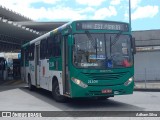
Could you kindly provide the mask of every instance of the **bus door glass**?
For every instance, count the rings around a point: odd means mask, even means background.
[[[40,74],[40,63],[41,65],[40,61],[39,63],[40,59],[39,55],[40,56],[39,50],[40,52],[40,48],[39,45],[36,45],[36,49],[35,62],[35,75],[36,85],[40,85],[40,76],[39,78]]]
[[[68,51],[69,47],[68,46],[68,36],[63,36],[63,40],[62,45],[63,46],[62,53],[62,59],[63,63],[62,64],[63,66],[62,71],[63,77],[63,81],[64,85],[63,83],[64,87],[63,85],[64,89],[64,93],[69,93],[70,92],[69,85],[69,72],[68,63],[69,65],[68,61],[69,57],[67,56],[69,56]]]
[[[0,78],[4,79],[3,78],[3,76],[5,68],[5,60],[2,56],[0,59]]]
[[[24,72],[25,80],[29,79],[28,78],[28,74],[27,71],[28,73],[27,68],[29,65],[29,47],[27,46],[24,51],[25,55],[24,53]]]
[[[23,47],[21,50],[21,66],[22,64],[21,68],[22,66],[21,71],[21,76],[22,80],[26,80],[25,77],[26,73],[25,72],[25,51]],[[10,73],[10,69],[9,67],[9,71]]]

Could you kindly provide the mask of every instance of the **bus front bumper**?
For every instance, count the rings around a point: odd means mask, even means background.
[[[71,98],[86,97],[102,97],[100,96],[112,97],[116,95],[122,95],[129,94],[133,94],[134,86],[134,81],[133,81],[127,86],[123,85],[125,84],[120,85],[108,86],[89,86],[85,88],[83,88],[75,84],[72,84],[71,91],[72,91],[71,94]]]

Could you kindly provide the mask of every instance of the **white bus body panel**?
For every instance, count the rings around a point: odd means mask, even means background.
[[[28,73],[31,73],[29,71],[29,67],[27,65],[27,68],[26,66],[24,70],[25,74],[24,72],[26,82],[28,83]]]
[[[31,81],[32,85],[36,85],[35,76],[35,62],[33,61],[29,61],[29,72],[31,79]]]
[[[63,91],[62,78],[62,71],[49,70],[49,59],[43,59],[45,60],[40,60],[40,87],[46,89],[50,91],[52,91],[52,80],[54,76],[58,79],[59,88],[60,90],[60,94],[63,95]]]
[[[37,86],[37,85],[38,84],[41,88],[51,91],[52,91],[52,80],[54,76],[58,79],[59,88],[60,90],[60,94],[63,95],[63,91],[62,76],[62,71],[50,70],[49,69],[49,59],[43,59],[45,60],[40,60],[40,62],[38,66],[37,67],[37,83],[36,85],[36,79],[34,78],[36,78],[35,74],[36,76],[35,71],[36,73],[35,68],[36,70],[35,65],[35,60],[31,61],[29,61],[29,67],[25,67],[24,69],[26,69],[23,71],[26,71],[26,78],[25,76],[27,83],[28,81],[28,74],[30,74],[31,80],[32,85]]]

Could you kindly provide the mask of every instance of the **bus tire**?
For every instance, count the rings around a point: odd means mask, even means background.
[[[52,92],[53,98],[54,98],[56,102],[63,102],[61,103],[66,102],[66,97],[61,95],[60,94],[59,87],[57,79],[54,83],[53,81],[52,88]]]
[[[34,86],[32,85],[30,76],[28,76],[28,87],[30,91],[33,91],[34,90]]]

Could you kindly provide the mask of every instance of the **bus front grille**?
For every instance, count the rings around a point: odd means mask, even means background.
[[[93,80],[115,80],[119,79],[125,75],[126,74],[128,73],[126,72],[119,72],[117,73],[82,73],[84,74],[88,77]]]

